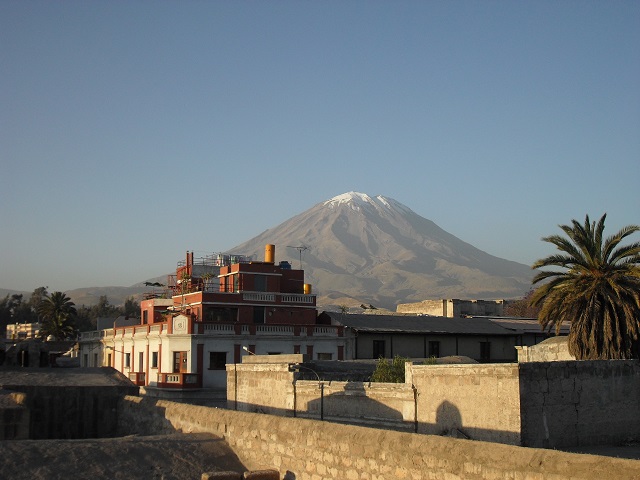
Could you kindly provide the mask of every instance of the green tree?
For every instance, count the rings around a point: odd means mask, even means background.
[[[123,313],[126,318],[132,317],[135,318],[140,318],[140,307],[139,302],[135,301],[134,297],[128,297],[125,301],[123,309]]]
[[[40,336],[45,338],[51,335],[60,340],[73,338],[76,332],[75,323],[75,317],[77,313],[75,305],[65,293],[61,292],[53,292],[52,294],[44,298],[39,307],[38,313],[42,322],[40,330]]]
[[[375,370],[371,377],[371,382],[400,383],[405,383],[405,364],[409,359],[399,356],[395,356],[391,362],[387,359],[381,357],[378,359]]]
[[[640,353],[640,242],[620,247],[620,242],[628,236],[640,230],[638,225],[628,225],[607,239],[603,238],[605,215],[597,222],[590,222],[588,214],[583,225],[574,219],[571,226],[559,225],[567,236],[554,235],[541,239],[556,246],[560,253],[538,260],[531,268],[559,267],[563,270],[542,270],[533,279],[534,284],[544,282],[535,291],[531,299],[531,305],[541,307],[538,320],[543,329],[551,330],[554,325],[558,333],[563,322],[569,322],[571,326],[568,340],[569,352],[578,359],[619,359],[638,358]]]

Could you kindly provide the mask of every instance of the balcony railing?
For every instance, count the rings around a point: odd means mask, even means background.
[[[201,381],[200,376],[196,373],[162,373],[158,382],[158,388],[190,389],[195,388],[201,388]]]
[[[243,294],[243,300],[247,301],[268,302],[275,302],[276,298],[276,295],[272,293],[248,292]]]
[[[144,386],[145,384],[145,373],[143,372],[130,372],[129,375],[129,379],[137,386]]]
[[[279,325],[257,325],[256,328],[256,334],[271,335],[279,335],[290,336],[294,335],[294,331],[295,331],[293,326]]]
[[[290,303],[309,304],[313,304],[314,302],[315,295],[295,294],[283,294],[281,299],[282,303]]]

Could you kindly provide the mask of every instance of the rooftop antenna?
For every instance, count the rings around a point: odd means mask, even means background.
[[[288,248],[293,248],[297,250],[298,250],[299,254],[300,264],[300,270],[302,270],[302,256],[303,252],[309,249],[309,247],[305,245],[301,245],[303,246],[288,246]]]

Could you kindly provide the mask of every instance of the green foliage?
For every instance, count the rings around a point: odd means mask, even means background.
[[[38,321],[37,310],[40,304],[43,295],[47,295],[47,287],[40,287],[35,289],[28,301],[24,301],[24,296],[20,294],[7,295],[4,299],[0,300],[0,333],[4,334],[7,324],[19,324],[34,323]]]
[[[51,295],[44,297],[38,308],[38,313],[41,319],[40,336],[44,338],[49,336],[53,336],[58,340],[74,338],[76,333],[75,322],[76,312],[75,305],[65,293],[61,292],[53,292]]]
[[[375,370],[371,377],[371,382],[398,383],[405,383],[405,363],[410,359],[396,355],[390,363],[389,360],[382,357],[378,359]]]
[[[135,301],[134,297],[130,297],[125,300],[123,311],[124,316],[128,318],[131,317],[136,318],[140,318],[140,307],[139,303]]]
[[[640,231],[640,227],[635,225],[627,226],[608,238],[603,238],[605,215],[597,222],[591,223],[587,214],[583,225],[573,219],[571,226],[559,225],[569,239],[559,235],[548,236],[542,240],[551,243],[561,252],[537,261],[531,268],[558,267],[562,270],[542,270],[533,278],[533,283],[545,282],[535,290],[530,301],[532,306],[541,308],[538,319],[543,329],[551,330],[555,326],[557,333],[563,322],[570,322],[571,326],[568,341],[569,351],[578,359],[624,359],[640,357],[640,243],[618,246],[622,240],[633,233]]]

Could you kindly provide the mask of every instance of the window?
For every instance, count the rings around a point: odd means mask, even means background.
[[[209,352],[209,370],[226,370],[226,362],[227,352]]]
[[[253,307],[253,323],[258,324],[264,324],[265,322],[265,307]]]
[[[93,367],[98,367],[98,354],[96,353],[94,353],[93,358]]]
[[[332,360],[332,353],[319,353],[321,352],[317,353],[317,360]]]
[[[239,292],[239,275],[237,274],[235,274],[231,277],[233,277],[233,291],[235,292]]]
[[[204,320],[209,322],[224,323],[233,323],[237,321],[237,316],[238,308],[224,308],[212,307],[206,309],[204,315]]]
[[[487,342],[480,342],[480,357],[481,361],[489,361],[491,358],[491,342],[485,341]]]
[[[254,275],[254,289],[255,291],[266,292],[267,290],[267,279],[266,275]]]
[[[436,358],[440,357],[440,342],[438,341],[429,341],[429,346],[428,351],[429,357],[436,357]]]
[[[145,310],[142,313],[142,322],[143,324],[147,324],[148,322],[148,312],[149,311]]]
[[[158,368],[158,352],[152,352],[151,368]]]
[[[383,357],[381,358],[385,358],[385,341],[383,340],[373,340],[373,358],[377,359]]]
[[[83,365],[84,367],[88,367],[89,366],[88,363],[88,354],[84,354],[83,357]]]
[[[107,355],[107,366],[111,367],[112,365],[112,355],[113,354],[109,353]]]
[[[144,370],[144,354],[143,352],[139,352],[138,368],[138,372],[143,372]]]
[[[125,368],[129,368],[130,366],[130,358],[131,354],[129,353],[125,353],[124,358],[124,366]]]

